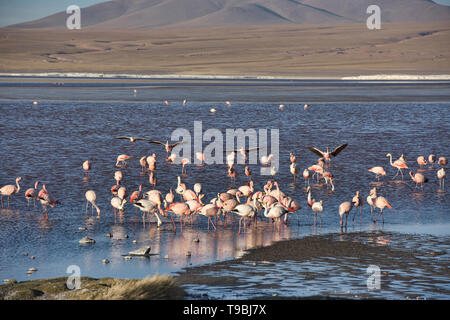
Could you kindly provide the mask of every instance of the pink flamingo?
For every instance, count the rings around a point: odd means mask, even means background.
[[[360,224],[362,221],[362,212],[363,200],[360,194],[359,189],[357,192],[356,190],[356,195],[352,198],[352,202],[355,207],[359,207],[360,209]],[[355,213],[352,220],[353,222],[356,214],[356,210]]]
[[[91,203],[91,215],[93,211],[93,208],[95,208],[97,212],[97,218],[100,218],[100,214],[101,210],[100,209],[96,204],[95,202],[97,198],[95,191],[91,190],[87,190],[85,194],[85,197],[87,201],[86,204],[86,214],[87,216],[87,212],[89,203]]]
[[[147,163],[146,158],[148,157],[144,156],[142,157],[141,157],[139,161],[142,169],[142,172],[146,172],[145,171],[147,167]]]
[[[418,163],[420,168],[423,168],[421,167],[427,164],[427,162],[424,156],[419,156],[417,159],[417,163]]]
[[[186,175],[187,174],[185,170],[185,166],[190,163],[190,160],[188,158],[184,158],[181,160],[182,168],[182,174],[181,172],[182,176],[184,174]]]
[[[245,166],[244,171],[244,172],[248,179],[249,181],[251,178],[252,172],[250,168],[247,166]]]
[[[310,174],[308,169],[304,169],[303,173],[303,177],[305,180],[305,185],[306,183],[309,187],[309,182]]]
[[[88,174],[91,169],[92,165],[92,164],[90,160],[87,160],[83,162],[82,166],[83,170],[85,170]]]
[[[290,153],[290,160],[291,164],[296,162],[296,156],[292,153]]]
[[[446,173],[444,168],[440,168],[437,172],[437,176],[439,180],[439,185],[442,190],[444,189],[445,179]]]
[[[43,184],[43,186],[41,190],[39,191],[37,199],[38,198],[39,199],[43,207],[44,211],[44,213],[47,213],[46,206],[49,205],[52,207],[53,207],[57,204],[61,204],[60,203],[59,201],[54,199],[54,198],[48,191],[45,184]],[[46,214],[47,218],[48,220],[48,216]]]
[[[163,200],[161,192],[158,190],[151,190],[146,192],[147,196],[148,199],[152,201],[156,204],[158,209],[160,213],[161,214],[163,215],[164,213],[162,209]]]
[[[397,176],[400,171],[402,178],[403,181],[403,174],[402,169],[408,169],[408,166],[407,166],[405,161],[400,158],[401,159],[398,159],[394,162],[392,162],[392,155],[389,153],[385,156],[390,158],[390,163],[393,167],[397,168],[397,173],[393,178],[393,179]]]
[[[167,204],[169,204],[169,205],[173,203],[175,196],[174,198],[174,194],[171,187],[169,193],[166,194],[165,199],[165,208],[167,208]]]
[[[39,181],[36,181],[34,187],[35,188],[30,188],[26,190],[25,195],[26,200],[27,198],[28,203],[27,207],[29,207],[30,198],[31,199],[33,199],[34,203],[34,207],[35,205],[35,200],[38,194],[38,190]]]
[[[339,207],[340,222],[341,230],[343,226],[343,218],[345,214],[345,227],[347,227],[347,222],[348,216],[350,212],[352,209],[352,204],[350,201],[346,201],[346,202],[341,203]]]
[[[380,213],[378,214],[381,214],[383,223],[384,225],[384,221],[383,210],[386,206],[387,207],[390,209],[392,209],[392,207],[384,197],[380,196],[379,196],[375,198],[374,202],[374,206],[380,209]],[[375,218],[375,222],[376,224],[376,220]]]
[[[220,208],[219,208],[214,204],[208,204],[200,208],[199,214],[200,214],[207,217],[208,219],[208,231],[209,229],[209,225],[210,221],[211,223],[215,230],[216,230],[216,227],[213,222],[211,218],[212,217],[217,217],[220,212]]]
[[[380,176],[385,176],[386,174],[386,173],[383,167],[379,166],[374,166],[376,167],[369,168],[368,171],[373,173],[376,174],[376,177],[379,182]]]
[[[206,165],[204,161],[205,161],[205,157],[203,153],[201,152],[196,152],[195,155],[197,160],[199,160],[199,163],[196,165],[199,167],[205,166]]]
[[[123,175],[121,171],[116,171],[114,174],[114,179],[116,180],[116,184],[119,185],[121,180],[123,179]]]
[[[428,168],[432,168],[436,160],[436,156],[434,154],[430,154],[428,157],[428,162],[429,162],[431,166]]]
[[[117,196],[121,199],[123,200],[124,199],[127,197],[127,191],[126,187],[123,187],[123,186],[119,188],[117,192]]]
[[[251,180],[250,179],[249,185],[245,185],[241,186],[238,188],[239,192],[241,192],[245,197],[249,197],[254,191],[254,182]]]
[[[122,154],[118,156],[116,162],[116,167],[120,167],[119,163],[122,162],[123,164],[121,165],[126,165],[126,162],[125,161],[129,159],[133,158],[133,156],[131,156],[124,154]]]
[[[409,174],[411,178],[416,184],[415,188],[417,188],[418,184],[420,184],[423,190],[423,183],[429,182],[428,181],[428,180],[423,174],[419,173],[413,174],[412,171],[409,171]]]
[[[186,203],[182,202],[176,202],[178,203],[173,203],[168,206],[164,211],[170,211],[179,216],[180,218],[180,227],[182,231],[183,216],[186,215],[190,215],[191,213],[189,206]],[[176,232],[176,226],[172,216],[171,215],[172,222]]]
[[[442,166],[446,166],[448,164],[448,160],[444,157],[439,157],[438,162],[439,165]]]
[[[0,188],[0,191],[1,205],[3,209],[3,196],[7,196],[8,198],[8,207],[9,209],[10,196],[16,194],[20,191],[21,188],[19,183],[22,179],[21,177],[17,177],[15,181],[16,181],[16,185],[6,185]]]
[[[256,199],[254,200],[255,204],[254,206],[247,204],[240,204],[235,207],[231,212],[236,213],[241,216],[240,220],[239,221],[239,229],[238,234],[240,234],[241,226],[241,221],[244,220],[243,227],[245,233],[245,229],[246,221],[245,222],[246,217],[253,217],[256,213],[257,209],[256,208]]]
[[[149,175],[149,182],[152,186],[153,184],[153,189],[155,189],[157,183],[157,179],[155,175],[154,176],[154,171],[151,171]]]

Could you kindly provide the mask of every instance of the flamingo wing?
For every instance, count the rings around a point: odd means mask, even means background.
[[[172,146],[172,148],[178,145],[179,144],[183,144],[187,142],[185,141],[179,141],[181,142],[177,142],[175,143],[170,145],[171,148]]]
[[[348,144],[346,144],[348,143],[344,144],[338,147],[333,151],[332,150],[331,155],[335,156],[334,157],[338,155],[342,150],[346,148]]]
[[[151,143],[164,145],[166,144],[160,141],[152,140],[148,140],[149,143]]]
[[[123,139],[130,140],[131,137],[125,136],[118,136],[114,138],[119,139]]]
[[[324,153],[318,149],[314,147],[308,146],[305,147],[317,155],[321,157],[325,156],[324,155]]]

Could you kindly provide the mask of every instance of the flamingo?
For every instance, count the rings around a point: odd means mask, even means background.
[[[170,164],[174,164],[176,160],[177,157],[176,154],[172,154],[172,153],[167,157],[166,161],[170,163]]]
[[[445,180],[446,172],[444,168],[440,168],[437,172],[437,176],[439,180],[439,185],[441,189],[444,189]]]
[[[379,215],[380,214],[381,214],[383,223],[384,225],[384,221],[383,210],[386,206],[387,207],[390,209],[392,209],[392,207],[384,197],[380,196],[379,196],[375,198],[374,202],[374,206],[380,209]],[[376,223],[376,218],[375,221]]]
[[[123,179],[123,175],[121,171],[116,171],[114,174],[114,178],[116,181],[116,185],[119,185],[121,180]]]
[[[317,165],[313,165],[307,168],[307,170],[312,171],[314,172],[313,176],[314,178],[314,175],[323,174],[324,171],[323,166],[322,166],[318,164]]]
[[[164,143],[160,141],[155,140],[151,140],[149,141],[150,143],[159,144],[163,146],[164,146],[165,150],[166,150],[167,154],[171,153],[172,151],[177,145],[185,143],[185,141],[180,141],[173,144],[169,144],[168,138],[167,140],[166,138],[166,143]]]
[[[280,104],[279,107],[280,110],[284,109],[285,105],[284,104]]]
[[[295,182],[300,170],[297,166],[295,162],[292,162],[290,165],[290,172],[294,177],[294,182]]]
[[[373,173],[376,174],[376,177],[379,182],[380,175],[381,176],[385,176],[386,174],[386,172],[383,167],[379,166],[374,166],[376,167],[369,168],[368,171]]]
[[[215,114],[216,113],[216,109],[215,108],[211,108],[210,110],[210,114],[211,113]]]
[[[307,201],[308,207],[309,205],[312,209],[312,206],[314,203],[313,199],[312,201],[311,198],[311,188],[309,185],[307,188]]]
[[[193,189],[197,196],[198,197],[202,190],[202,185],[199,183],[195,183],[193,187]]]
[[[182,197],[184,190],[184,189],[181,183],[181,177],[179,176],[177,176],[177,188],[175,190],[176,193],[180,195],[180,197]]]
[[[182,174],[186,174],[185,167],[185,165],[190,163],[190,160],[188,158],[184,158],[181,160],[182,168]]]
[[[432,168],[436,160],[436,156],[434,154],[430,154],[428,157],[428,161],[430,164],[431,165],[430,168]]]
[[[290,161],[291,163],[295,163],[296,161],[296,156],[292,153],[290,153]]]
[[[117,192],[117,196],[121,199],[123,200],[124,199],[127,197],[127,189],[123,186],[119,188]]]
[[[334,185],[333,181],[334,177],[333,176],[330,172],[325,171],[322,173],[322,177],[324,178],[326,185],[330,184],[331,186],[331,190],[334,191]]]
[[[183,106],[186,106],[187,100],[188,99],[184,99],[183,102]]]
[[[268,165],[271,161],[274,156],[273,154],[269,154],[268,156],[262,156],[260,159],[261,163],[264,165]]]
[[[152,201],[156,204],[160,214],[164,214],[164,213],[161,207],[163,203],[163,200],[162,195],[160,191],[155,189],[146,192],[147,198]]]
[[[355,207],[359,207],[360,209],[360,223],[362,220],[362,212],[363,200],[361,196],[360,195],[360,190],[356,191],[356,195],[352,198],[352,202]],[[353,222],[356,214],[356,210],[355,213],[352,220]]]
[[[394,179],[398,174],[400,172],[402,176],[402,181],[403,179],[403,174],[402,169],[408,169],[408,166],[407,166],[405,161],[400,158],[401,159],[398,159],[394,162],[392,162],[392,155],[389,153],[385,156],[390,158],[390,163],[393,167],[397,168],[397,174],[392,178]]]
[[[198,202],[198,198],[197,193],[190,189],[187,189],[186,185],[183,183],[182,182],[181,186],[183,190],[182,194],[183,198],[185,201],[192,200],[197,200]]]
[[[199,167],[205,166],[206,165],[204,161],[205,161],[205,157],[204,153],[200,152],[197,152],[195,153],[196,159],[200,162],[196,165]]]
[[[85,197],[87,201],[86,204],[86,214],[87,216],[87,212],[89,203],[91,203],[91,215],[94,207],[95,208],[97,212],[97,218],[100,218],[100,214],[101,210],[100,209],[95,202],[97,198],[95,191],[91,190],[87,190],[85,194]]]
[[[147,160],[148,168],[152,172],[156,170],[156,155],[154,152],[151,156],[147,157],[146,162]]]
[[[448,160],[444,157],[439,157],[438,162],[439,165],[442,166],[446,166],[448,164]]]
[[[318,155],[328,161],[332,160],[331,159],[331,157],[336,157],[342,150],[346,148],[348,144],[347,143],[342,145],[341,145],[334,149],[333,151],[329,152],[328,147],[326,152],[324,152],[314,147],[308,146],[306,146],[307,149]]]
[[[45,184],[43,184],[42,188],[39,192],[37,197],[40,201],[43,207],[45,213],[46,211],[46,206],[49,205],[52,207],[53,207],[57,204],[61,204],[60,203],[59,201],[54,199],[54,198],[48,191]]]
[[[420,184],[423,190],[423,183],[429,182],[428,181],[428,180],[423,174],[419,173],[413,174],[412,171],[409,171],[409,174],[412,180],[416,183],[416,187],[414,188],[417,188],[418,184]]]
[[[166,194],[165,199],[165,208],[167,208],[167,204],[169,204],[169,206],[172,202],[173,204],[174,199],[174,195],[172,189],[171,187],[169,193]]]
[[[182,231],[182,224],[183,216],[185,215],[189,215],[191,212],[189,207],[188,204],[187,204],[183,202],[179,202],[177,203],[173,203],[168,206],[164,211],[170,211],[179,216],[180,216],[180,225]],[[176,232],[176,226],[173,219],[173,216],[171,216],[172,222]]]
[[[343,218],[345,214],[345,227],[347,227],[347,221],[349,213],[352,209],[352,203],[349,201],[348,201],[341,203],[339,206],[340,223],[341,228],[342,230],[343,224]]]
[[[17,177],[15,181],[16,181],[16,185],[6,185],[0,188],[0,194],[2,209],[3,207],[3,196],[7,196],[8,198],[8,207],[9,209],[10,196],[16,194],[20,191],[21,188],[19,183],[22,179],[21,177]]]
[[[246,185],[240,186],[238,189],[241,194],[247,197],[249,197],[254,191],[254,183],[251,179],[248,186]]]
[[[208,217],[208,231],[209,229],[209,225],[210,221],[211,223],[215,230],[216,230],[216,227],[213,222],[211,218],[212,216],[217,217],[221,209],[214,204],[207,204],[200,209],[199,214]]]
[[[154,171],[151,171],[149,175],[149,181],[150,185],[153,185],[153,189],[155,189],[157,183],[157,179],[154,173]]]
[[[164,100],[165,105],[168,106],[169,103],[168,100]]]
[[[308,169],[304,169],[303,173],[303,177],[305,180],[305,185],[306,183],[309,187],[309,182],[310,174]]]
[[[141,157],[139,161],[142,169],[142,173],[143,172],[146,170],[147,164],[146,158],[148,157],[144,156],[142,157]]]
[[[142,185],[143,184],[139,185],[139,189],[132,192],[130,196],[129,202],[133,204],[137,201],[142,199],[143,198],[142,189]],[[137,214],[137,210],[136,208],[136,212]]]
[[[307,110],[309,106],[307,105],[309,104],[305,104],[304,106],[304,110]]]
[[[225,102],[227,106],[231,106],[231,105],[230,101],[227,101]]]
[[[370,206],[371,210],[371,214],[372,214],[375,207],[374,202],[377,196],[376,195],[376,187],[374,187],[374,188],[370,190],[368,197],[366,199],[367,202]]]
[[[419,156],[417,159],[417,163],[418,163],[420,168],[422,168],[422,166],[427,164],[427,162],[424,156]]]
[[[118,212],[123,212],[124,210],[124,206],[127,201],[126,199],[122,199],[118,197],[113,197],[110,202],[113,208],[114,214],[116,213],[116,210],[118,210]]]
[[[244,171],[245,174],[248,178],[249,181],[251,178],[252,173],[251,169],[247,166],[245,166]]]
[[[237,175],[237,173],[234,167],[234,165],[230,165],[228,168],[227,172],[229,177],[230,177],[232,181],[234,181]]]
[[[35,200],[38,194],[38,190],[39,181],[36,181],[34,187],[35,188],[30,188],[26,190],[25,195],[26,200],[27,198],[28,203],[27,207],[29,207],[30,198],[31,199],[33,199],[35,206]]]
[[[122,166],[126,165],[126,162],[125,161],[129,159],[133,158],[133,156],[131,156],[124,154],[122,154],[118,156],[116,162],[116,167],[120,167],[119,163],[121,162],[123,163]]]
[[[125,136],[117,136],[116,139],[121,139],[128,140],[131,142],[129,143],[134,143],[138,141],[151,141],[151,139],[143,137],[139,137]]]
[[[91,169],[92,165],[92,164],[90,160],[87,160],[83,162],[82,166],[83,170],[85,170],[88,174]]]
[[[144,226],[145,228],[145,214],[149,215],[148,216],[149,222],[150,220],[150,214],[153,213],[156,217],[158,222],[157,223],[157,227],[159,228],[162,223],[162,222],[156,210],[157,205],[152,201],[150,200],[145,199],[141,199],[134,202],[133,205],[138,208],[142,211],[144,212],[142,217]]]
[[[256,208],[256,199],[253,201],[255,202],[254,206],[247,204],[240,204],[235,207],[231,212],[238,214],[241,217],[239,221],[239,229],[238,234],[240,234],[241,225],[241,221],[244,220],[243,228],[245,233],[245,221],[246,217],[253,217],[256,213],[257,209]]]
[[[266,206],[264,212],[264,216],[267,218],[273,219],[277,221],[278,223],[278,231],[280,231],[281,225],[281,216],[287,213],[287,210],[281,205],[277,203],[273,203],[270,207]]]
[[[314,213],[316,217],[317,213],[319,213],[323,211],[323,200],[321,200],[318,202],[313,200],[312,208],[311,206],[313,213],[314,211]],[[321,222],[321,218],[319,215],[320,220]]]

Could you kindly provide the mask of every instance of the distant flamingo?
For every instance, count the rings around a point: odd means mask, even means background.
[[[249,181],[251,178],[252,172],[250,168],[247,166],[245,166],[244,171],[244,172],[248,179]]]
[[[116,167],[119,167],[120,166],[119,163],[124,163],[121,165],[126,165],[126,162],[125,161],[129,159],[133,158],[133,156],[131,156],[124,154],[122,154],[118,156],[116,162]]]
[[[423,174],[419,173],[413,174],[412,171],[409,171],[409,174],[411,178],[416,184],[415,188],[417,188],[420,183],[422,190],[424,186],[422,185],[427,182],[428,182],[428,180]]]
[[[95,208],[97,212],[97,219],[98,217],[99,219],[101,210],[99,208],[96,204],[95,202],[97,198],[95,191],[91,190],[87,190],[85,194],[85,197],[87,201],[86,204],[86,214],[87,216],[87,212],[89,203],[91,203],[91,215],[94,207]]]
[[[417,163],[418,163],[420,168],[423,168],[421,167],[427,164],[427,162],[424,156],[419,156],[417,159]]]
[[[124,199],[127,197],[127,191],[126,187],[123,187],[123,186],[119,188],[117,192],[117,196],[121,199],[123,200]]]
[[[27,207],[29,207],[30,198],[31,200],[32,198],[35,206],[35,200],[37,197],[38,193],[38,189],[39,181],[36,181],[34,187],[35,188],[30,188],[26,190],[25,194],[25,198],[26,198],[28,202]]]
[[[274,156],[273,154],[269,154],[268,156],[262,156],[260,159],[261,163],[264,165],[268,165],[271,161]]]
[[[393,167],[397,168],[397,173],[393,178],[393,179],[397,176],[400,171],[402,178],[403,181],[403,174],[402,169],[408,169],[408,166],[407,166],[405,161],[400,159],[398,159],[394,162],[392,162],[392,155],[389,153],[385,156],[390,158],[390,163]]]
[[[372,214],[375,207],[374,202],[377,196],[376,195],[376,188],[374,187],[375,188],[371,189],[369,194],[367,198],[366,197],[366,201],[370,206],[371,210],[371,214]]]
[[[240,234],[241,228],[241,221],[244,220],[243,227],[244,232],[245,232],[246,220],[245,222],[246,217],[253,217],[256,213],[257,209],[256,208],[256,198],[255,201],[255,206],[254,206],[247,204],[240,204],[235,207],[231,212],[236,213],[241,217],[239,221],[239,229],[238,234]]]
[[[157,183],[157,179],[154,173],[154,171],[151,171],[149,175],[149,181],[150,185],[153,185],[153,189],[155,189]]]
[[[147,164],[146,158],[148,157],[144,156],[142,157],[141,157],[139,161],[143,172],[146,170]]]
[[[82,166],[83,170],[85,170],[88,174],[91,169],[92,165],[92,164],[90,160],[87,160],[83,162]]]
[[[165,208],[167,208],[167,203],[169,206],[172,202],[173,203],[175,196],[174,198],[174,194],[171,187],[169,193],[166,194],[165,199]]]
[[[380,176],[385,176],[386,174],[386,172],[383,167],[379,166],[374,166],[376,167],[369,168],[368,171],[373,173],[376,174],[376,177],[379,182]]]
[[[296,180],[300,170],[297,166],[295,162],[292,162],[290,165],[290,172],[294,177],[294,183]]]
[[[244,185],[239,187],[238,189],[245,197],[249,197],[254,191],[254,182],[251,180],[250,179],[249,185]]]
[[[318,202],[317,202],[313,200],[312,208],[311,206],[313,213],[314,211],[315,216],[323,211],[323,200],[321,200]],[[321,218],[319,214],[320,221],[321,223]]]
[[[320,150],[314,147],[308,146],[306,146],[306,148],[314,153],[328,161],[331,161],[331,157],[335,157],[344,149],[345,149],[348,144],[344,144],[339,146],[332,151],[330,152],[327,147],[326,152]]]
[[[448,160],[444,157],[439,157],[438,162],[439,165],[442,166],[446,166],[448,164]]]
[[[54,199],[54,198],[48,191],[45,184],[43,184],[42,189],[39,191],[37,199],[39,199],[43,207],[44,213],[47,213],[46,206],[49,205],[52,207],[53,207],[57,204],[61,204],[60,203],[59,201]]]
[[[296,156],[292,153],[290,153],[290,161],[291,163],[295,163],[296,161]]]
[[[356,191],[356,195],[352,198],[352,202],[355,207],[359,207],[360,209],[360,223],[362,220],[362,213],[363,199],[360,195],[360,190]],[[356,213],[356,209],[355,211],[355,215],[354,213],[352,221],[354,221],[354,220]]]
[[[6,185],[0,188],[0,191],[1,205],[3,209],[3,196],[7,196],[8,198],[8,207],[9,209],[10,197],[12,195],[17,194],[20,190],[21,188],[19,183],[22,179],[21,177],[17,177],[15,181],[16,181],[16,185]]]
[[[437,176],[439,180],[439,185],[442,190],[444,189],[445,180],[446,172],[444,168],[440,168],[437,172]]]
[[[352,210],[352,204],[350,201],[346,201],[346,202],[341,203],[339,207],[340,223],[341,229],[343,226],[343,218],[345,214],[345,227],[347,227],[347,221],[349,212]]]
[[[134,143],[141,140],[142,141],[151,141],[151,139],[142,137],[123,136],[118,136],[114,138],[119,139],[129,140],[131,142],[129,143]]]
[[[114,174],[114,178],[116,181],[116,183],[118,186],[123,178],[123,175],[121,171],[116,171]]]
[[[428,168],[432,168],[436,160],[436,156],[434,154],[430,154],[428,157],[428,161],[431,166]]]
[[[277,203],[273,203],[270,207],[266,206],[263,215],[267,218],[273,219],[278,222],[278,231],[280,231],[281,225],[281,219],[282,215],[287,214],[287,212],[286,208],[281,205]]]
[[[181,160],[182,168],[182,174],[186,174],[185,167],[186,165],[190,163],[190,160],[188,158],[184,158]]]
[[[193,187],[194,192],[196,193],[197,197],[199,196],[202,190],[202,185],[199,183],[195,183]]]
[[[150,143],[159,144],[163,146],[164,146],[165,150],[166,150],[167,154],[171,153],[172,151],[177,145],[185,143],[185,141],[180,141],[173,144],[169,144],[169,142],[167,138],[165,143],[164,143],[160,141],[155,140],[153,141],[149,141]]]
[[[309,187],[309,182],[310,174],[308,169],[304,169],[303,173],[303,177],[305,180],[305,185],[306,183]]]
[[[200,162],[196,164],[196,166],[201,167],[206,165],[204,161],[205,161],[205,157],[204,153],[200,152],[197,152],[195,153],[196,159]]]

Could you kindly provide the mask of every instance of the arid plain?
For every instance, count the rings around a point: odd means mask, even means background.
[[[325,25],[289,25],[231,26],[184,28],[154,28],[149,30],[84,28],[80,30],[0,28],[0,73],[71,72],[125,73],[154,75],[196,75],[304,77],[326,77],[333,78],[345,76],[382,74],[450,74],[450,22],[425,23],[383,23],[381,30],[369,30],[364,23]]]

